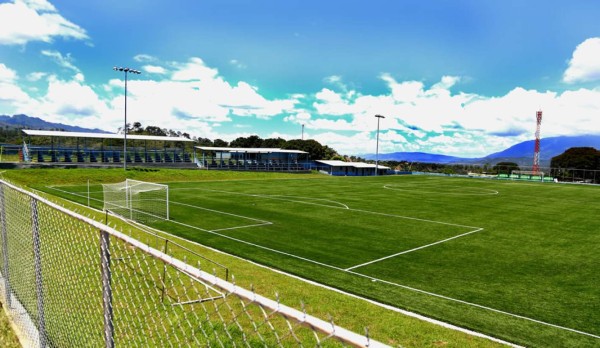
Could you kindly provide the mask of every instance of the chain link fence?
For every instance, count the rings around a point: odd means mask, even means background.
[[[367,335],[355,333],[286,306],[257,294],[170,256],[112,228],[77,214],[6,182],[0,181],[0,257],[1,263],[0,298],[17,329],[22,345],[34,347],[247,347],[329,346],[386,347],[382,343],[372,340]]]

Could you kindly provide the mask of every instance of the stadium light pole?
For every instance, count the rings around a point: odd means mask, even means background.
[[[126,157],[127,150],[127,135],[126,137],[127,131],[127,89],[128,73],[141,74],[141,72],[137,70],[128,68],[118,67],[114,66],[113,69],[115,71],[120,71],[124,72],[125,82],[125,92],[124,97],[125,95],[124,106],[124,130],[123,128],[124,136],[124,153],[123,151],[124,169],[126,172],[127,168],[127,155]]]
[[[377,131],[376,150],[376,161],[375,176],[379,175],[378,174],[378,152],[379,134],[379,129],[380,119],[385,118],[384,116],[378,114],[374,116],[377,118]]]

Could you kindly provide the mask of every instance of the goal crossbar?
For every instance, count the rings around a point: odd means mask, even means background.
[[[156,219],[162,219],[169,220],[169,190],[168,185],[153,183],[130,179],[126,179],[123,183],[102,184],[103,190],[103,196],[104,210],[110,211],[116,214],[132,220],[140,221],[144,221]]]

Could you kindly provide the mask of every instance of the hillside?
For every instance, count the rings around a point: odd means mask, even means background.
[[[529,140],[514,145],[502,151],[478,158],[465,158],[418,152],[399,152],[384,154],[379,154],[379,159],[389,161],[400,161],[417,162],[446,164],[455,163],[488,163],[493,164],[505,161],[515,162],[521,165],[531,165],[533,161],[534,140]],[[571,147],[592,147],[600,149],[600,135],[584,135],[582,136],[565,136],[542,138],[540,146],[540,164],[543,166],[548,166],[552,157],[559,155]],[[375,160],[375,154],[368,154],[363,157],[371,160]]]
[[[21,129],[23,128],[45,130],[60,130],[76,132],[110,133],[106,131],[96,128],[92,129],[58,123],[48,122],[40,118],[21,114],[12,116],[4,115],[0,115],[0,126],[6,128],[14,128]]]

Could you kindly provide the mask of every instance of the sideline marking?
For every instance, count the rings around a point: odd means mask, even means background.
[[[465,233],[458,235],[442,240],[422,246],[411,249],[387,256],[371,261],[350,267],[345,269],[345,271],[348,271],[375,263],[388,259],[401,255],[410,253],[419,250],[432,246],[439,244],[458,238],[475,233],[479,232],[483,230],[483,227],[475,230]]]

